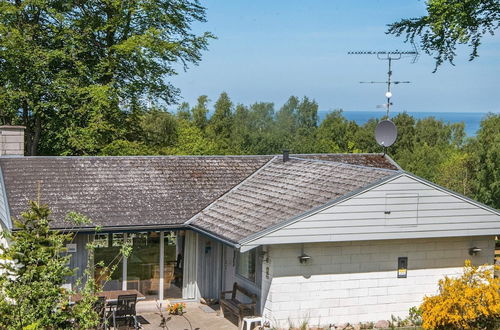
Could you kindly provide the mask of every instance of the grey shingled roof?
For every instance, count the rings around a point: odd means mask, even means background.
[[[383,154],[371,153],[351,153],[349,154],[343,153],[339,154],[296,154],[292,156],[301,158],[322,160],[338,162],[371,167],[383,168],[397,170],[401,170],[398,164],[394,161],[388,156]]]
[[[129,157],[0,157],[0,165],[2,172],[11,216],[18,217],[27,207],[27,201],[36,199],[37,187],[40,186],[41,201],[49,204],[53,214],[55,228],[66,227],[62,220],[68,212],[75,211],[85,214],[93,220],[94,224],[106,227],[151,226],[179,226],[252,174],[274,157],[269,155],[261,156],[187,156]],[[299,156],[310,158],[392,169],[397,169],[391,159],[379,154],[315,154]]]
[[[267,162],[269,158],[261,157],[19,157],[0,159],[11,215],[17,218],[27,207],[27,201],[36,199],[37,186],[40,181],[41,201],[48,204],[53,213],[53,228],[69,226],[61,221],[69,211],[77,211],[91,218],[95,224],[103,226],[129,226],[174,225],[183,223],[224,193],[250,175]]]
[[[352,192],[398,173],[397,171],[332,162],[294,158],[284,163],[280,158],[275,158],[257,172],[195,216],[188,223],[192,226],[209,232],[215,235],[236,243],[249,236],[262,231],[272,226],[283,222]]]

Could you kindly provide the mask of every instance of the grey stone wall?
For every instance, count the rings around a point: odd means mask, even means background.
[[[0,156],[24,156],[24,131],[25,127],[21,126],[0,126]]]

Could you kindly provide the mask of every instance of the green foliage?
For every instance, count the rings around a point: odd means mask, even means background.
[[[349,143],[354,141],[354,139],[359,127],[355,122],[346,120],[342,114],[342,110],[335,110],[327,115],[318,128],[318,142],[320,145],[320,152],[340,152],[349,150]]]
[[[484,203],[498,209],[500,208],[500,114],[489,114],[481,123],[481,127],[477,134],[476,138],[470,142],[468,148],[473,158],[474,164],[474,191],[473,196]]]
[[[452,190],[467,196],[472,196],[474,189],[474,172],[473,161],[469,154],[465,152],[454,151],[439,164],[436,170],[435,182]]]
[[[191,116],[191,111],[189,107],[189,103],[185,102],[184,102],[178,107],[176,115],[179,119],[184,120],[188,120],[188,121],[192,119]]]
[[[75,291],[67,290],[62,287],[68,277],[74,275],[74,270],[70,269],[69,264],[71,256],[66,250],[66,243],[72,242],[75,234],[74,229],[91,223],[90,219],[83,215],[73,212],[68,213],[65,220],[70,227],[63,231],[51,230],[50,211],[48,207],[37,202],[30,202],[30,208],[22,214],[21,219],[13,219],[17,230],[0,232],[0,239],[4,238],[10,242],[8,246],[0,245],[0,329],[94,329],[100,322],[94,307],[97,297],[95,293],[103,290],[94,279],[93,269],[90,264],[84,271],[85,276],[77,281]],[[113,273],[123,256],[129,256],[131,252],[131,246],[125,242],[115,260],[108,265],[100,265],[108,276]],[[70,296],[76,293],[80,294],[81,300],[74,304],[70,304]],[[93,260],[94,244],[88,243],[89,260]]]
[[[176,101],[179,91],[168,82],[168,77],[176,74],[179,67],[184,69],[201,61],[201,52],[207,48],[208,42],[213,36],[209,33],[195,34],[190,31],[192,23],[205,21],[205,8],[196,0],[152,1],[110,1],[106,0],[67,2],[42,0],[38,1],[26,0],[14,1],[0,0],[0,7],[0,82],[1,124],[22,124],[26,126],[26,141],[27,151],[29,155],[44,154],[83,155],[100,153],[105,146],[117,139],[128,140],[127,120],[137,106],[147,110]],[[159,104],[151,104],[147,99],[154,99]]]
[[[408,319],[410,323],[416,326],[421,326],[423,321],[422,318],[422,310],[419,308],[414,306],[409,309],[409,315],[407,319]]]
[[[198,97],[197,101],[197,105],[191,110],[194,123],[199,129],[203,130],[206,126],[208,122],[207,115],[208,115],[208,111],[207,104],[209,101],[208,97],[205,95],[203,95]]]
[[[177,122],[174,116],[169,113],[164,111],[155,110],[149,112],[144,115],[140,123],[143,133],[144,142],[148,145],[155,146],[173,146],[176,142],[178,135],[178,131]]]
[[[157,151],[143,143],[144,142],[121,140],[116,140],[105,146],[100,152],[100,155],[113,156],[132,156],[149,155],[153,155],[157,154]]]
[[[214,106],[214,112],[212,116],[209,121],[207,129],[209,134],[213,139],[218,141],[218,145],[220,146],[220,153],[227,153],[229,149],[230,139],[233,122],[233,104],[230,99],[227,93],[223,92],[219,97],[216,102]]]
[[[72,234],[66,234],[50,230],[50,212],[47,206],[34,202],[30,202],[30,209],[22,214],[22,219],[14,221],[18,231],[2,233],[10,243],[8,247],[0,247],[0,260],[5,260],[0,268],[0,328],[12,329],[33,328],[56,328],[60,329],[71,328],[70,319],[78,319],[80,314],[74,314],[69,305],[69,292],[61,287],[67,276],[73,275],[73,271],[68,267],[70,255],[66,254],[65,243],[72,240]],[[93,310],[85,309],[81,312],[92,316]]]
[[[427,15],[418,18],[404,19],[389,25],[388,33],[398,36],[404,35],[407,41],[414,42],[417,38],[423,50],[428,54],[434,56],[436,63],[436,68],[447,60],[452,64],[456,54],[457,45],[464,44],[471,48],[469,60],[478,57],[478,50],[483,36],[487,34],[493,35],[495,31],[500,25],[500,3],[496,0],[426,0]]]
[[[163,149],[161,154],[184,155],[210,155],[217,154],[219,149],[217,143],[205,136],[202,130],[192,123],[185,121],[179,121],[178,140],[175,146]]]

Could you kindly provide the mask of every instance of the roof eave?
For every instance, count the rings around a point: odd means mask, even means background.
[[[198,227],[188,224],[189,225],[185,225],[185,229],[190,229],[198,233],[208,237],[216,240],[224,244],[234,248],[238,250],[241,246],[241,245],[228,239],[224,238],[220,236]]]

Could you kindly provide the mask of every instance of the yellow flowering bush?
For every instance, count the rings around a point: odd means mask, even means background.
[[[455,278],[446,277],[439,281],[439,294],[432,296],[426,296],[420,308],[422,312],[423,322],[424,329],[497,329],[500,323],[500,278],[493,278],[493,268],[488,266],[474,267],[468,259],[465,263],[464,271],[462,276]]]

